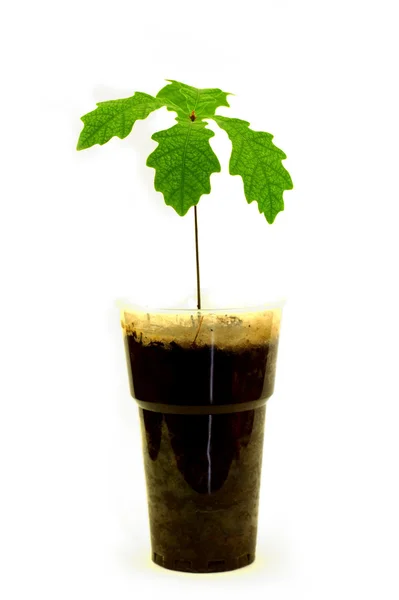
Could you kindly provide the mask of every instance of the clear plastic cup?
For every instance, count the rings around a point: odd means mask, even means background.
[[[201,573],[233,570],[253,563],[255,556],[266,402],[273,392],[282,307],[272,305],[254,309],[202,310],[147,310],[125,305],[121,309],[121,323],[123,329],[131,391],[139,406],[147,487],[153,562],[168,569]]]

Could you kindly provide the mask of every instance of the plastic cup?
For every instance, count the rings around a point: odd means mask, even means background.
[[[252,310],[154,310],[150,312],[125,305],[121,314],[131,391],[139,406],[147,489],[153,562],[171,570],[201,573],[228,571],[249,565],[255,558],[266,402],[273,392],[282,307],[263,307]]]

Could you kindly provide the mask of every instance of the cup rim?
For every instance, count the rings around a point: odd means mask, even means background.
[[[239,306],[216,308],[203,308],[199,309],[195,307],[189,308],[166,308],[148,304],[148,305],[134,303],[128,299],[121,298],[116,300],[116,304],[120,311],[126,311],[161,314],[191,314],[207,314],[240,313],[238,314],[249,313],[264,312],[269,310],[282,309],[286,304],[286,299],[282,298],[268,301],[264,303],[260,304],[245,306]]]

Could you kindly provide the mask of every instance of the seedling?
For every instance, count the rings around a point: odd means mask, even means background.
[[[159,91],[156,97],[138,91],[132,97],[98,103],[96,109],[82,117],[84,126],[78,141],[77,150],[83,150],[96,144],[103,145],[115,136],[122,139],[129,135],[136,121],[163,107],[175,113],[177,123],[168,129],[154,133],[152,139],[158,143],[157,148],[149,155],[146,165],[155,169],[154,188],[163,194],[165,203],[174,208],[180,217],[186,215],[190,208],[194,206],[197,280],[197,306],[201,309],[197,208],[201,196],[211,192],[210,175],[221,171],[220,164],[208,141],[215,135],[207,126],[210,118],[226,132],[232,144],[232,152],[229,164],[230,175],[240,175],[243,181],[245,197],[248,203],[256,201],[260,213],[264,215],[269,224],[273,223],[278,213],[284,209],[283,191],[293,188],[291,177],[281,162],[286,158],[285,153],[273,144],[271,133],[252,131],[247,121],[214,114],[219,107],[229,107],[227,100],[229,94],[219,89],[200,89],[169,79],[168,84]]]

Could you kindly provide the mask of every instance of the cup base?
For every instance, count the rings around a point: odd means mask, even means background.
[[[206,564],[174,557],[170,556],[163,556],[153,551],[152,560],[157,566],[160,566],[169,570],[193,573],[213,573],[233,571],[247,566],[253,563],[255,559],[255,554],[244,554],[233,559],[226,560],[224,559],[208,561]]]

